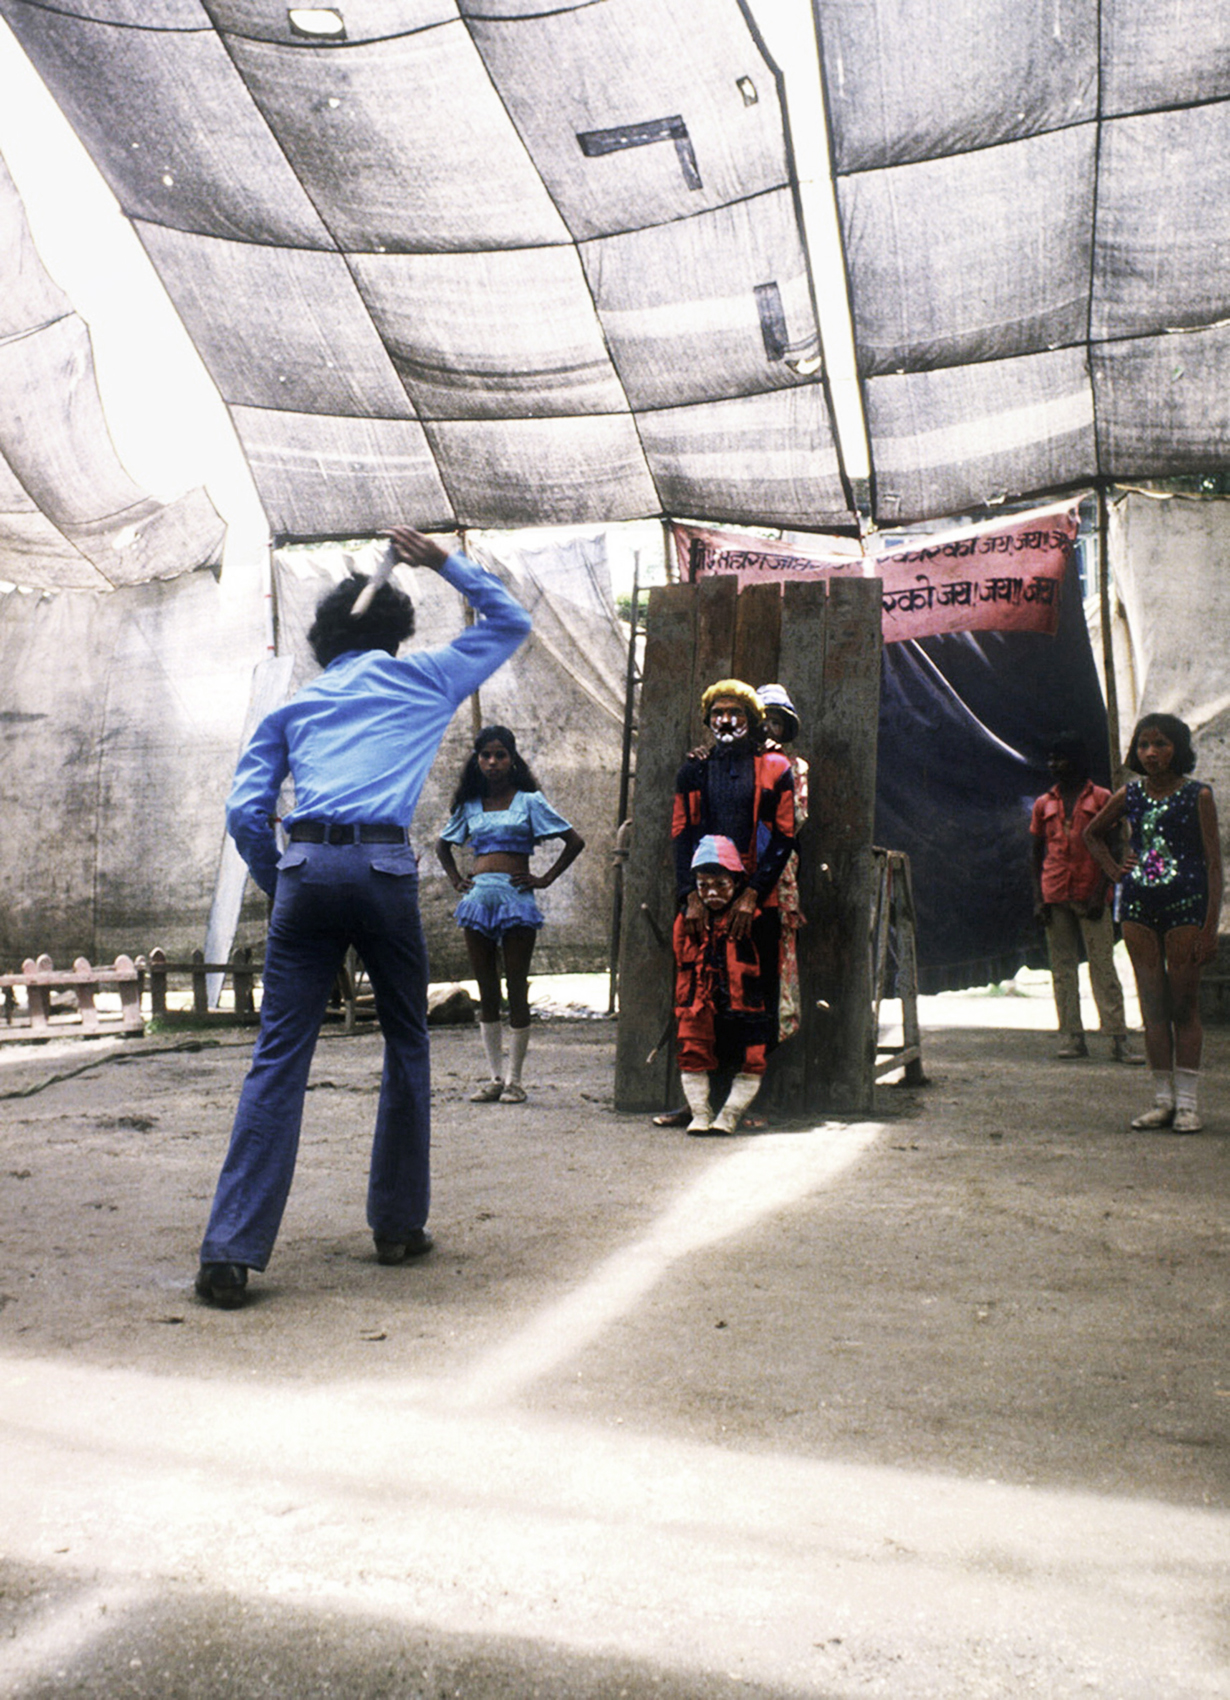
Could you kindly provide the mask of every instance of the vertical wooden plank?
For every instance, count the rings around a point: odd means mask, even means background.
[[[812,908],[803,900],[804,912],[821,924],[803,929],[809,976],[802,1004],[815,1018],[806,1056],[805,1101],[810,1109],[865,1115],[873,1104],[875,1037],[873,1033],[870,936],[873,878],[872,838],[874,821],[881,640],[880,583],[875,580],[835,578],[830,581],[821,708],[822,742],[811,771],[812,818],[807,829],[833,873],[830,890],[812,890]],[[792,622],[788,611],[785,630],[789,634]]]
[[[165,952],[156,946],[150,953],[148,966],[150,981],[151,1015],[155,1018],[167,1016],[167,973]]]
[[[47,986],[31,983],[26,986],[28,1012],[31,1028],[40,1030],[48,1028],[50,1015],[50,994]],[[27,976],[50,972],[54,966],[50,956],[43,954],[36,959],[25,959],[22,972]]]
[[[140,979],[137,967],[133,960],[123,953],[115,957],[114,970],[117,977],[116,984],[121,1006],[121,1030],[126,1034],[144,1035],[144,1023],[141,1011]]]
[[[747,585],[739,593],[737,604],[732,673],[754,688],[777,681],[783,605],[781,588],[777,583]]]
[[[207,989],[206,978],[204,970],[204,952],[198,948],[192,952],[191,959],[193,964],[192,981],[194,1014],[199,1015],[208,1014]]]
[[[898,870],[897,934],[898,938],[898,989],[902,1007],[903,1047],[906,1051],[916,1050],[919,1054],[906,1063],[904,1081],[911,1085],[927,1084],[921,1056],[921,1032],[918,1011],[918,986],[915,912],[910,861],[904,853],[892,852],[891,857]]]
[[[232,959],[232,979],[235,1015],[240,1020],[251,1018],[254,1013],[254,974],[251,967],[252,955],[251,946],[235,950]]]
[[[615,1107],[621,1110],[656,1110],[665,1106],[673,1078],[671,929],[675,910],[673,857],[670,829],[675,777],[681,761],[694,738],[691,730],[695,701],[696,629],[701,587],[672,585],[652,588],[649,595],[629,853],[626,870],[620,960],[620,1006],[615,1065]],[[721,609],[728,593],[704,597],[705,607]],[[708,620],[710,642],[719,622]]]
[[[738,581],[732,574],[702,578],[692,590],[695,601],[695,642],[691,675],[691,701],[687,736],[676,751],[676,767],[689,750],[707,737],[700,715],[700,700],[705,688],[720,679],[732,676],[738,598]]]
[[[808,1059],[818,1043],[818,1033],[827,1017],[816,1006],[816,958],[832,893],[822,869],[828,855],[823,816],[823,799],[817,796],[823,763],[826,642],[828,607],[825,582],[787,581],[782,588],[778,663],[760,683],[779,682],[788,690],[800,716],[800,731],[794,748],[810,765],[810,816],[799,832],[799,906],[808,923],[797,934],[801,1005],[799,1031],[773,1054],[762,1094],[766,1111],[793,1118],[808,1113]]]

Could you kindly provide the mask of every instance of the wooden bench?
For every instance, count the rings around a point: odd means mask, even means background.
[[[124,1035],[144,1035],[144,1024],[141,1012],[139,973],[135,962],[121,954],[110,967],[94,967],[83,956],[76,959],[71,969],[56,969],[49,955],[25,960],[20,974],[0,975],[0,986],[4,991],[5,1024],[0,1039],[13,1040],[44,1039],[62,1034],[88,1036],[117,1031]],[[97,992],[118,992],[120,1003],[119,1015],[99,1011],[95,1002]],[[75,997],[75,1009],[67,1012],[52,1009],[52,993],[67,992]],[[13,992],[18,988],[26,990],[26,1019],[21,1019]]]

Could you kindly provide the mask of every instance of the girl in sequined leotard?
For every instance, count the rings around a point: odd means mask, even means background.
[[[521,1103],[526,1098],[520,1079],[530,1031],[528,984],[530,964],[538,929],[545,923],[532,894],[552,884],[584,849],[584,839],[545,800],[508,727],[491,726],[479,731],[453,797],[453,814],[436,844],[437,856],[455,890],[462,894],[454,916],[463,931],[480,998],[480,1029],[490,1077],[471,1095],[474,1102]],[[529,861],[537,843],[556,837],[564,842],[557,859],[544,874],[532,874]],[[509,1009],[509,1062],[504,1072],[501,1018],[501,955]],[[453,847],[469,842],[473,857],[468,877],[457,869]]]
[[[1188,726],[1174,716],[1158,714],[1144,717],[1134,731],[1126,764],[1141,776],[1116,792],[1086,829],[1085,839],[1090,851],[1112,880],[1120,882],[1120,920],[1136,979],[1155,1089],[1155,1106],[1133,1119],[1133,1128],[1198,1132],[1197,1092],[1203,1033],[1199,1013],[1199,980],[1202,967],[1216,956],[1222,885],[1220,845],[1212,790],[1187,776],[1196,763]],[[1125,819],[1131,827],[1131,845],[1119,862],[1108,843]]]

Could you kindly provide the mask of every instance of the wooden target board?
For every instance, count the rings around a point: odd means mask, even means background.
[[[871,1108],[875,1059],[870,937],[874,884],[872,849],[880,677],[881,615],[879,581],[844,577],[749,586],[740,593],[733,576],[654,588],[649,599],[638,730],[631,847],[626,871],[620,947],[615,1103],[618,1110],[652,1112],[681,1103],[675,1068],[671,931],[676,908],[670,825],[676,773],[688,750],[706,740],[699,707],[703,689],[720,678],[736,677],[755,687],[774,680],[786,686],[800,715],[801,731],[793,749],[809,762],[810,811],[800,836],[799,901],[809,923],[798,932],[801,1030],[773,1053],[760,1102],[783,1119],[866,1113]]]

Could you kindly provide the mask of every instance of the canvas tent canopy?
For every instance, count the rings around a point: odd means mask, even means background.
[[[0,161],[0,578],[33,587],[104,589],[177,575],[219,560],[225,527],[202,489],[192,490],[171,503],[160,503],[138,488],[121,466],[107,431],[96,379],[89,330],[42,264],[33,244],[25,209],[4,160]]]
[[[797,372],[799,359],[818,356],[818,338],[775,77],[737,5],[710,5],[701,31],[691,10],[617,1],[552,9],[389,0],[343,6],[344,40],[298,35],[286,9],[242,1],[205,8],[193,0],[68,5],[5,4],[3,13],[130,217],[229,407],[275,535],[304,538],[367,535],[411,513],[428,530],[625,519],[670,509],[727,515],[766,507],[785,523],[848,522],[823,386]]]
[[[355,0],[308,14],[255,0],[0,0],[0,8],[132,221],[228,405],[275,535],[365,535],[411,511],[434,528],[612,521],[661,513],[816,530],[854,524],[822,367],[800,173],[776,67],[767,48],[781,0],[560,0]],[[827,0],[818,10],[820,61],[869,444],[874,517],[891,525],[1099,479],[1162,477],[1225,465],[1229,432],[1230,20],[1218,0],[1058,0],[1044,9],[1005,0]],[[820,82],[790,87],[794,128],[821,102]]]

